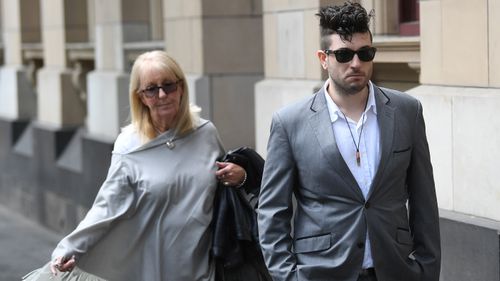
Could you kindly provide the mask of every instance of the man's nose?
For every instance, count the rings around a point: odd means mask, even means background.
[[[359,59],[358,54],[354,54],[354,55],[350,63],[350,66],[354,68],[360,67],[360,66],[362,63],[363,62]]]

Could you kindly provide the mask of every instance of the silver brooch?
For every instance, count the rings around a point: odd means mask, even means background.
[[[174,144],[173,140],[167,140],[165,144],[166,144],[166,145],[169,149],[173,149],[175,146],[175,142]]]

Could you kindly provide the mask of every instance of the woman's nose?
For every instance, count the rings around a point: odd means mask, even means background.
[[[159,91],[158,94],[159,98],[166,97],[168,94],[163,90],[164,89],[160,87],[158,90]]]

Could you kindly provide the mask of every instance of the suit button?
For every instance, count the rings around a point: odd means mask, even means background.
[[[365,206],[364,204],[365,209],[366,209],[370,208],[370,203],[369,202],[365,202]]]
[[[357,247],[361,249],[362,248],[364,247],[364,243],[363,242],[359,242],[358,244],[357,242]]]

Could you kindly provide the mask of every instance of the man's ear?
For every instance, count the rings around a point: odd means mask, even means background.
[[[326,70],[328,66],[327,61],[326,62],[328,55],[322,50],[317,50],[316,53],[317,56],[323,69],[325,69]]]

